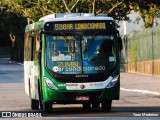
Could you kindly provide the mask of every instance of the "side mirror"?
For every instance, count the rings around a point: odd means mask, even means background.
[[[117,37],[117,39],[119,44],[120,52],[123,48],[123,46],[121,37]]]

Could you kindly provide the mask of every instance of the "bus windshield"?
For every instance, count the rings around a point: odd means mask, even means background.
[[[115,36],[112,34],[102,34],[95,32],[94,34],[90,35],[67,35],[63,34],[59,35],[46,35],[46,66],[49,70],[58,74],[92,74],[105,73],[113,69],[114,66],[116,62],[115,50],[114,46],[115,42]]]

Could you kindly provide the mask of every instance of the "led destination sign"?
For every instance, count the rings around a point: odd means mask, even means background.
[[[98,29],[106,29],[106,24],[104,23],[59,23],[61,24],[58,23],[56,24],[54,24],[54,30],[58,31],[61,30],[59,31],[64,30],[83,30]]]
[[[114,22],[112,21],[80,21],[74,22],[68,21],[70,22],[50,22],[46,23],[44,27],[45,31],[58,31],[56,32],[61,31],[76,31],[91,30],[105,30],[109,28],[114,28],[115,26]]]

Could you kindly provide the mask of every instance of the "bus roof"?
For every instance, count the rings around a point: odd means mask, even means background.
[[[111,17],[106,16],[108,15],[103,14],[97,15],[95,16],[94,14],[82,13],[72,13],[68,14],[62,13],[60,14],[51,14],[43,17],[38,20],[41,21],[49,22],[54,21],[67,21],[82,20],[113,20],[113,18]]]
[[[27,25],[25,29],[25,32],[27,32],[31,30],[37,29],[41,29],[43,27],[44,23],[48,22],[57,21],[75,21],[79,20],[77,21],[82,20],[113,20],[111,21],[115,20],[111,17],[109,17],[105,14],[101,14],[97,15],[86,13],[72,13],[68,14],[64,13],[59,13],[61,14],[51,14],[43,17],[39,19],[39,21],[32,24]]]

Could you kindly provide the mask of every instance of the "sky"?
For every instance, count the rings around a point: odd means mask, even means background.
[[[119,22],[120,28],[118,29],[120,33],[120,35],[123,35],[121,36],[128,34],[130,34],[132,31],[137,30],[142,30],[143,28],[143,24],[144,24],[142,20],[142,19],[138,22],[140,23],[137,23],[135,22],[138,17],[139,17],[141,16],[137,13],[133,12],[132,13],[128,15],[130,17],[131,21],[130,23],[125,21],[123,21]]]

